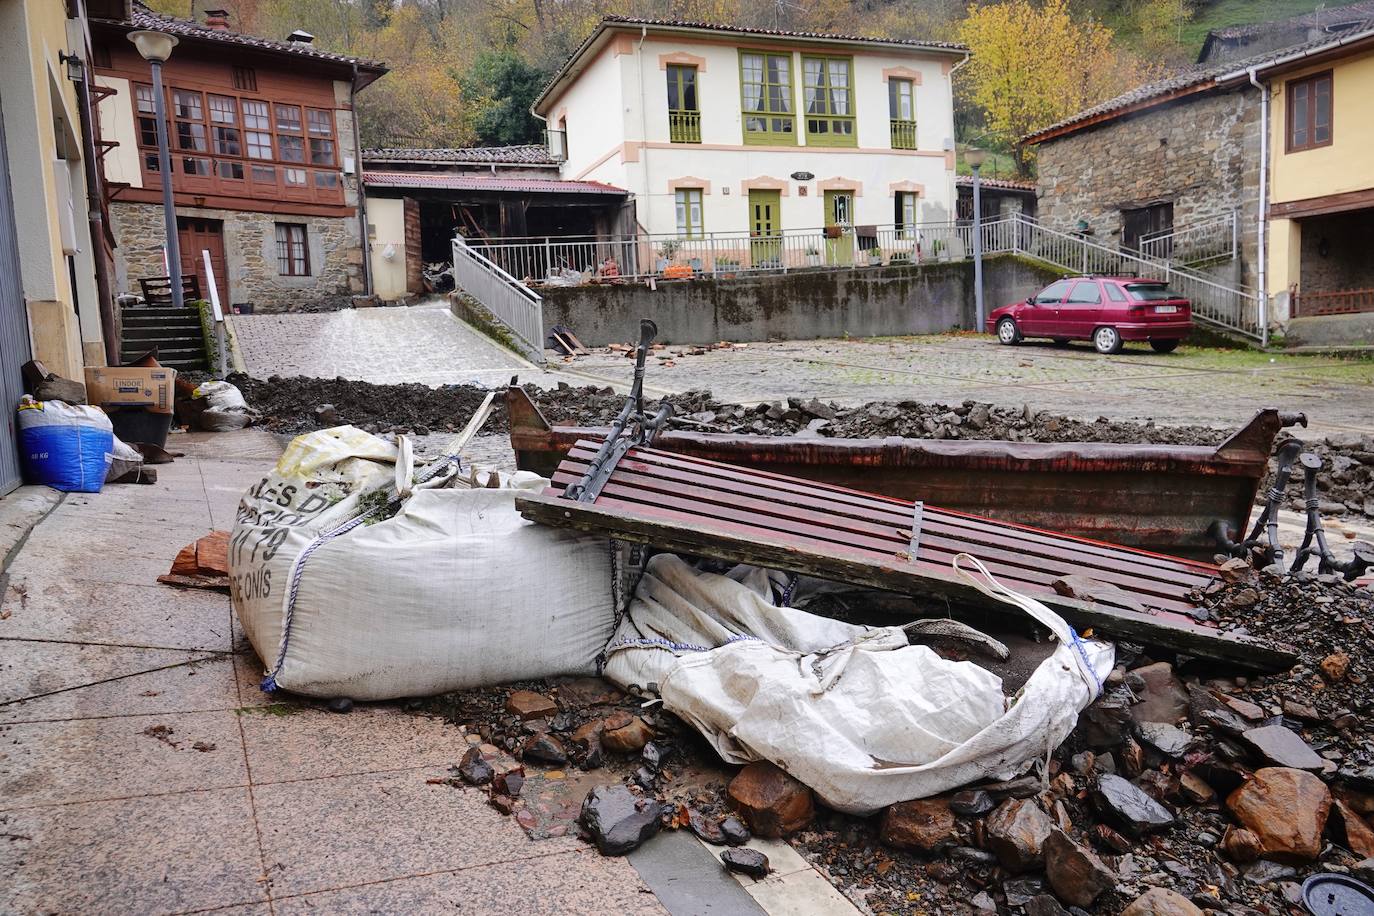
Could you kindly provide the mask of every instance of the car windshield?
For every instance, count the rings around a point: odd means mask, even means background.
[[[1139,301],[1161,301],[1170,299],[1179,298],[1177,294],[1168,289],[1166,285],[1158,283],[1136,283],[1125,286],[1132,299]]]

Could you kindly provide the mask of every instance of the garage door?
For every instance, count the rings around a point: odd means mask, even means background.
[[[30,359],[30,344],[20,271],[13,201],[5,142],[3,100],[0,96],[0,408],[6,419],[6,433],[0,439],[0,494],[9,492],[20,484],[21,478],[15,423],[15,407],[23,392],[21,366]]]

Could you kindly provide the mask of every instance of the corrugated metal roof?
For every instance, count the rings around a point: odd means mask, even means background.
[[[384,148],[364,149],[362,157],[364,162],[413,162],[556,165],[557,161],[551,157],[547,148],[542,145],[525,145],[461,148]]]
[[[156,30],[184,38],[209,41],[268,52],[288,54],[294,57],[315,59],[323,62],[356,65],[363,70],[374,71],[377,76],[387,72],[387,66],[379,61],[321,50],[309,44],[280,41],[227,30],[210,28],[192,21],[157,13],[142,3],[135,0],[132,4],[130,19],[126,21],[106,20],[94,20],[137,30]]]
[[[1328,35],[1301,45],[1269,51],[1247,58],[1188,68],[1166,79],[1140,86],[1109,100],[1086,109],[1023,138],[1023,143],[1037,143],[1048,134],[1063,135],[1074,131],[1064,130],[1086,122],[1101,123],[1131,111],[1161,103],[1169,97],[1189,90],[1199,92],[1222,85],[1221,78],[1249,69],[1261,70],[1279,60],[1319,51],[1335,45],[1343,39],[1358,35],[1372,25],[1367,22],[1348,30]]]
[[[415,173],[364,171],[363,176],[364,185],[371,187],[383,187],[519,193],[558,193],[595,194],[621,196],[628,194],[626,190],[596,181],[571,181],[535,178],[509,178],[493,176],[459,175],[440,173]]]

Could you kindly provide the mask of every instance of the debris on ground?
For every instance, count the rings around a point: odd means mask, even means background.
[[[158,582],[176,587],[220,590],[228,593],[230,589],[228,552],[230,535],[228,531],[215,530],[180,549],[168,573],[158,577]]]

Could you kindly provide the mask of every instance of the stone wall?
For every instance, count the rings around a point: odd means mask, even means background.
[[[254,212],[178,207],[177,215],[222,221],[230,303],[252,303],[258,312],[291,311],[311,306],[337,304],[363,292],[362,253],[358,238],[358,222],[355,218],[315,217]],[[161,206],[153,204],[112,202],[111,221],[117,246],[115,251],[117,290],[138,293],[138,278],[164,275],[161,247],[165,238]],[[306,225],[311,275],[302,277],[282,276],[278,269],[275,224],[279,222]]]
[[[1085,219],[1091,227],[1093,240],[1116,249],[1121,241],[1122,210],[1172,201],[1174,226],[1184,227],[1239,208],[1243,282],[1252,286],[1256,283],[1256,232],[1260,138],[1260,106],[1258,90],[1247,88],[1190,98],[1042,143],[1038,149],[1039,218],[1053,229],[1069,230]]]
[[[1306,293],[1374,288],[1374,260],[1369,257],[1369,242],[1374,233],[1374,212],[1363,210],[1301,219],[1300,288]]]
[[[702,344],[720,341],[791,340],[935,333],[973,326],[975,313],[972,261],[963,261],[908,267],[875,267],[833,271],[812,270],[727,280],[660,281],[654,291],[638,283],[542,289],[545,328],[566,324],[589,347],[635,339],[640,317],[652,318],[659,326],[659,341],[677,344]],[[984,264],[985,303],[988,311],[1034,292],[1062,274],[1012,255],[988,257]]]

